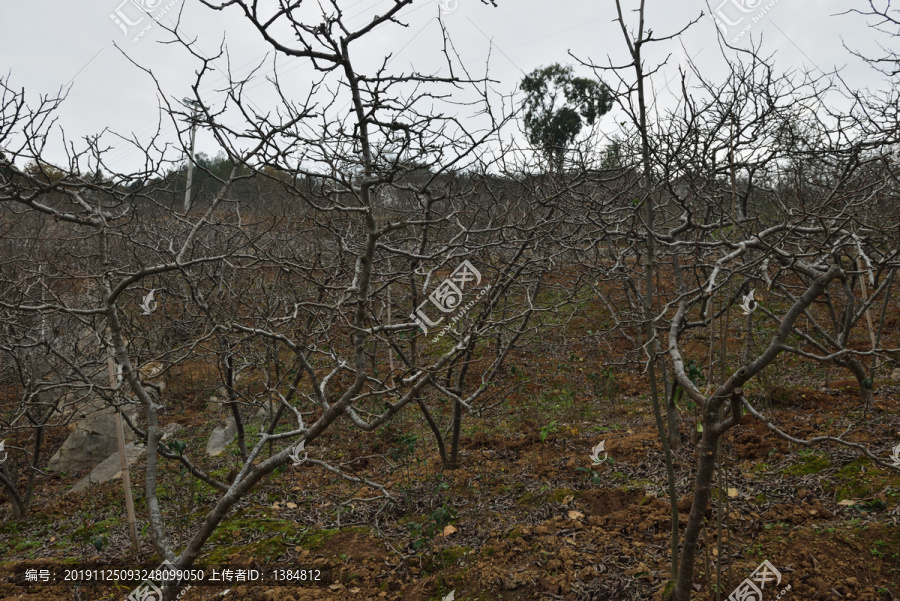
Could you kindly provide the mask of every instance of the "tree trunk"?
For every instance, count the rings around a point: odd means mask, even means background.
[[[19,494],[15,487],[15,483],[8,477],[4,470],[0,470],[0,481],[3,485],[11,502],[13,511],[13,516],[18,519],[22,519],[26,517],[27,513],[27,505]]]
[[[444,440],[437,423],[435,422],[422,397],[418,397],[416,400],[433,434],[434,434],[442,464],[446,469],[449,465],[449,460],[446,451]]]
[[[459,440],[460,436],[462,412],[462,407],[455,398],[453,401],[453,412],[451,430],[452,428],[451,441],[451,450],[449,463],[445,465],[446,469],[454,470],[458,468]]]
[[[705,427],[700,443],[700,456],[697,474],[695,479],[694,494],[688,521],[684,536],[684,541],[674,597],[674,601],[690,601],[690,595],[693,576],[693,568],[699,537],[703,524],[703,519],[710,499],[711,485],[716,466],[718,440],[720,435],[712,433],[712,427]]]
[[[237,401],[237,394],[235,390],[235,378],[233,362],[233,355],[230,348],[226,347],[225,351],[226,353],[224,361],[225,364],[226,386],[229,404],[236,427],[236,437],[242,460],[246,462],[249,454],[247,448],[245,431],[240,412],[240,407]]]
[[[681,393],[680,387],[676,383],[672,388],[672,394],[669,395],[666,407],[668,426],[668,435],[669,447],[673,450],[678,450],[681,446],[681,437],[680,426],[681,422],[676,403]]]

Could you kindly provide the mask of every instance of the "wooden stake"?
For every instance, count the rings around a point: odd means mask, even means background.
[[[122,477],[126,507],[133,553],[139,552],[139,545],[133,501],[130,483],[130,478],[129,469],[125,446],[125,442],[122,413],[117,407],[115,415],[119,457],[121,462]],[[115,363],[113,355],[112,347],[108,345],[108,366],[110,385],[114,390],[117,386],[115,370]]]
[[[872,345],[873,351],[876,349],[877,345],[876,337],[870,312],[870,309],[867,307],[865,312],[870,339]],[[867,288],[865,282],[865,277],[864,273],[861,273],[860,278],[860,286],[863,302],[866,303],[868,298],[867,293]],[[857,255],[857,265],[861,272],[865,271],[864,265],[861,257]]]

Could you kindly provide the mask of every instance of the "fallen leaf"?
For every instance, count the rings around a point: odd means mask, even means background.
[[[739,496],[739,491],[735,488],[728,488],[728,489],[727,493],[729,498],[734,498]]]
[[[563,504],[567,504],[571,503],[574,499],[574,495],[569,495],[565,496],[562,501]]]
[[[579,519],[584,517],[584,514],[578,511],[574,510],[570,510],[569,512],[568,510],[568,518],[574,520]]]
[[[451,525],[446,525],[443,530],[443,534],[445,537],[457,532],[458,531],[455,527]]]
[[[297,508],[297,504],[293,503],[294,502],[289,502],[285,504],[288,509],[293,509]]]
[[[844,499],[838,503],[838,505],[843,506],[852,506],[856,505],[856,501],[849,499]]]
[[[349,588],[349,592],[353,594],[357,594],[362,590],[356,587],[355,587],[350,589]]]

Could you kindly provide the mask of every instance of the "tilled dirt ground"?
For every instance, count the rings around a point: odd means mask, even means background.
[[[323,570],[325,580],[317,586],[202,586],[186,591],[180,599],[238,601],[386,600],[439,601],[454,591],[456,599],[503,600],[559,599],[570,601],[661,599],[669,574],[670,515],[663,455],[645,403],[634,402],[615,423],[559,423],[541,439],[540,428],[523,426],[507,436],[479,430],[464,439],[461,469],[441,472],[425,437],[416,449],[400,454],[404,439],[386,437],[374,448],[361,446],[348,461],[363,475],[388,485],[394,499],[358,500],[378,495],[353,489],[320,470],[293,467],[275,476],[246,500],[222,526],[198,564],[238,563]],[[800,448],[776,438],[759,422],[747,415],[722,447],[727,459],[718,478],[696,562],[696,599],[711,599],[717,581],[724,599],[766,559],[780,571],[779,599],[881,601],[900,597],[900,478],[845,447]],[[4,524],[4,561],[48,559],[122,564],[129,545],[121,521],[108,529],[109,543],[98,554],[85,534],[80,557],[70,554],[80,526],[122,516],[117,480],[75,495],[63,494],[77,476],[49,481],[23,530]],[[839,435],[846,427],[846,414],[835,391],[802,392],[820,399],[810,407],[772,408],[767,414],[794,436]],[[886,456],[900,429],[898,388],[882,387],[863,429],[854,429],[846,439],[866,443]],[[0,582],[0,600],[43,601],[125,599],[131,591],[125,588],[20,587]],[[686,524],[695,448],[686,437],[676,456],[679,521]],[[610,459],[594,467],[587,453],[603,439]],[[185,507],[180,519],[203,515],[202,507]],[[143,485],[141,473],[135,473],[135,491]],[[327,442],[310,453],[329,453]]]

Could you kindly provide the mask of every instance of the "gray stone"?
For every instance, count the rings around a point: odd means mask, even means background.
[[[55,472],[76,471],[95,466],[118,450],[115,415],[112,408],[96,409],[98,403],[92,403],[95,410],[76,423],[71,433],[57,452],[53,455],[48,463],[47,470]],[[126,414],[133,422],[137,415],[137,407],[132,405],[125,409]],[[133,432],[123,423],[126,444],[134,440]]]
[[[207,412],[214,417],[220,415],[224,406],[222,401],[216,396],[211,396],[207,402]]]
[[[120,456],[117,450],[98,465],[86,476],[76,483],[69,492],[77,492],[87,488],[92,484],[106,482],[121,477],[122,473]],[[125,454],[129,467],[146,452],[146,446],[133,442],[125,446]],[[176,434],[182,429],[182,425],[173,423],[161,429],[162,435],[161,440],[165,440],[170,436]]]
[[[255,416],[256,421],[264,423],[267,421],[270,416],[274,415],[276,408],[274,403],[270,402],[269,401],[268,406],[264,405],[265,406],[260,407]]]
[[[98,465],[86,476],[77,482],[69,492],[77,492],[88,488],[91,484],[104,482],[121,477],[122,472],[121,463],[118,450]],[[129,467],[146,452],[146,446],[132,442],[125,447]]]
[[[237,430],[236,423],[233,416],[222,421],[213,431],[210,436],[207,444],[206,451],[209,456],[216,456],[222,453],[235,438]]]
[[[217,389],[215,394],[214,394],[208,399],[207,406],[207,411],[214,416],[224,415],[226,412],[226,406],[228,402],[228,398],[227,389],[223,386]]]
[[[160,440],[165,440],[171,436],[176,435],[181,432],[184,428],[181,424],[175,423],[171,423],[159,429],[162,434]]]

